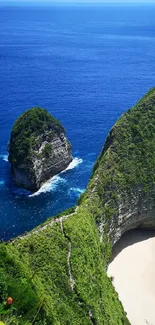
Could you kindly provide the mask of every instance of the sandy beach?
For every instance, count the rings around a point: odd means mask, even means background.
[[[113,277],[113,283],[126,312],[127,312],[128,318],[132,325],[155,325],[155,232],[151,231],[139,230],[132,230],[122,236],[120,240],[115,246],[113,250],[113,259],[110,264],[108,268],[108,275]]]

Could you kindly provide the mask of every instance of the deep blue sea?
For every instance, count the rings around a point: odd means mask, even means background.
[[[0,12],[0,149],[0,239],[6,240],[23,233],[38,225],[48,218],[75,204],[78,197],[85,189],[91,174],[92,167],[102,147],[108,132],[114,123],[122,113],[135,104],[155,83],[155,5],[68,5],[7,7],[0,5]],[[50,113],[60,120],[66,129],[67,135],[72,145],[74,159],[70,168],[45,184],[43,188],[34,196],[15,187],[12,181],[9,164],[7,160],[7,145],[13,123],[20,114],[29,108],[36,106],[40,106],[48,109]]]

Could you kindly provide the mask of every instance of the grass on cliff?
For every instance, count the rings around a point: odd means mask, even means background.
[[[79,211],[67,219],[63,221],[63,231],[59,221],[43,230],[25,237],[22,240],[18,239],[12,243],[0,245],[0,290],[1,302],[3,305],[9,295],[14,299],[13,309],[6,315],[0,314],[1,319],[8,325],[12,322],[11,325],[58,325],[62,324],[67,325],[89,325],[93,324],[104,325],[116,325],[129,324],[122,306],[114,289],[111,281],[106,274],[106,263],[104,257],[107,252],[107,248],[100,244],[98,233],[93,216],[89,214],[85,208],[80,208]],[[71,257],[70,264],[75,284],[74,290],[71,289],[68,264],[68,255],[71,244]],[[92,321],[90,318],[90,311],[92,314]]]
[[[155,184],[155,174],[154,170],[155,162],[155,88],[153,88],[131,109],[121,116],[109,133],[102,151],[94,167],[93,174],[86,193],[85,196],[90,197],[93,190],[94,197],[98,197],[98,204],[103,214],[96,214],[96,220],[98,224],[102,221],[105,226],[105,232],[109,232],[112,228],[116,229],[118,224],[119,208],[121,205],[126,207],[126,209],[130,209],[135,203],[139,208],[139,213],[140,213],[146,201],[149,210],[155,206],[154,188]]]
[[[79,202],[78,210],[71,210],[72,214],[61,223],[55,220],[54,224],[47,223],[45,229],[37,229],[21,239],[17,239],[11,243],[0,245],[0,316],[5,325],[107,325],[125,325],[129,324],[122,306],[114,289],[111,280],[107,277],[106,268],[111,256],[111,237],[109,233],[111,227],[114,232],[118,225],[119,206],[127,196],[128,202],[127,210],[133,204],[134,192],[138,193],[137,199],[139,204],[147,198],[148,203],[154,204],[154,195],[155,175],[154,171],[155,161],[155,89],[153,89],[131,110],[124,114],[111,130],[101,154],[96,163],[92,177],[87,190]],[[13,308],[7,309],[5,302],[8,296],[12,297],[14,301]],[[75,283],[72,291],[70,280],[71,274]],[[99,234],[99,229],[96,225],[101,226],[102,242]]]
[[[31,161],[31,149],[33,146],[38,150],[40,145],[40,140],[38,137],[48,131],[49,140],[51,140],[55,134],[59,134],[64,131],[64,129],[60,122],[50,115],[47,110],[37,107],[28,110],[21,115],[16,121],[12,129],[10,141],[9,160],[14,166],[18,165],[23,165],[23,167],[29,165]],[[45,156],[49,154],[49,150],[50,150],[49,146],[45,148]]]

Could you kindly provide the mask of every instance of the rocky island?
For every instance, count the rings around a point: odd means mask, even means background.
[[[1,310],[5,312],[5,302],[8,297],[13,297],[14,309],[10,309],[10,313],[2,314],[1,318],[6,324],[17,325],[61,325],[130,325],[129,321],[113,285],[112,279],[107,277],[107,266],[111,258],[112,247],[127,230],[138,227],[154,229],[155,193],[155,88],[148,92],[139,103],[120,117],[110,132],[100,155],[94,167],[93,173],[86,191],[81,197],[76,207],[64,212],[56,217],[48,220],[42,225],[28,233],[9,242],[0,244],[0,298]],[[15,156],[10,151],[10,161]]]
[[[9,160],[14,177],[15,183],[19,186],[29,190],[35,191],[39,189],[42,184],[47,180],[65,169],[72,160],[72,154],[71,145],[67,139],[64,127],[62,126],[60,122],[50,115],[46,109],[37,107],[28,110],[18,118],[13,127],[8,148],[9,152]]]

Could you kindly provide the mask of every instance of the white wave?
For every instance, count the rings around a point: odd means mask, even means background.
[[[70,188],[69,192],[72,193],[70,192],[80,195],[85,192],[85,189],[80,188],[76,188],[72,187],[74,188]]]
[[[60,177],[61,174],[69,170],[71,170],[73,169],[83,162],[84,161],[80,158],[75,157],[66,169],[53,177],[44,184],[42,186],[38,191],[34,193],[29,195],[29,197],[34,197],[40,195],[41,193],[45,193],[50,192],[55,190],[57,186],[61,183],[65,183],[67,181],[64,178]]]
[[[1,157],[4,161],[8,162],[8,155],[6,154],[2,155],[0,155],[0,159]]]
[[[80,158],[75,157],[69,165],[62,173],[68,170],[72,170],[73,169],[83,162],[84,161]]]
[[[5,181],[4,183],[4,180],[0,180],[0,185],[4,185]]]
[[[49,192],[53,190],[53,192],[60,183],[64,183],[67,181],[58,175],[57,175],[53,177],[44,184],[42,186],[38,191],[28,196],[31,197],[32,197],[40,195],[41,193],[45,193]]]

